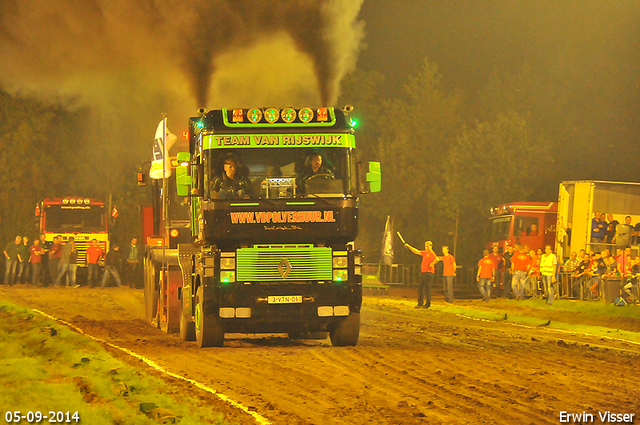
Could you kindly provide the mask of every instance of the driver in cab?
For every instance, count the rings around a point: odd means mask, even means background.
[[[330,178],[334,178],[332,171],[328,167],[323,160],[323,157],[321,153],[316,152],[311,155],[308,161],[308,164],[300,174],[298,178],[299,184],[305,192],[305,183],[309,180],[315,177]]]
[[[248,197],[251,193],[251,185],[247,178],[238,171],[238,161],[230,155],[225,158],[223,167],[224,169],[221,175],[215,177],[212,183],[211,190],[211,197],[214,199],[236,199]]]

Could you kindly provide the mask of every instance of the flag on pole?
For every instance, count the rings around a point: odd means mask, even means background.
[[[114,203],[111,214],[114,219],[118,217],[119,213],[115,204]]]
[[[153,147],[153,158],[149,172],[149,177],[153,179],[160,179],[171,176],[171,169],[169,157],[169,151],[173,145],[177,141],[177,137],[168,130],[166,124],[166,116],[158,125],[155,135]]]
[[[389,215],[386,222],[385,229],[382,246],[382,251],[381,255],[382,259],[382,263],[391,266],[393,263],[394,254],[393,249],[393,234],[391,218]]]

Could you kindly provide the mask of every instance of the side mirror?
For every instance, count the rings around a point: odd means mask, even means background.
[[[358,174],[360,185],[359,192],[363,194],[374,192],[379,192],[381,189],[381,171],[379,162],[367,162],[368,168],[366,173],[362,166],[362,162],[357,164],[358,170]]]
[[[366,175],[366,180],[369,184],[370,192],[381,192],[381,167],[380,162],[369,162],[369,171]]]
[[[189,173],[190,163],[191,156],[189,152],[179,152],[177,155],[177,161],[179,165],[176,168],[176,180],[177,194],[180,196],[186,196],[190,195],[191,190],[190,189],[193,183],[192,177]]]

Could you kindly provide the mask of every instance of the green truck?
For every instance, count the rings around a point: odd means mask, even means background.
[[[356,345],[358,341],[362,298],[362,260],[353,243],[358,233],[358,207],[360,194],[381,191],[380,163],[374,162],[357,162],[353,120],[349,117],[350,108],[250,108],[203,110],[189,121],[189,152],[178,152],[174,186],[181,204],[188,205],[191,220],[180,231],[190,230],[189,241],[170,246],[170,236],[148,245],[145,261],[145,292],[148,318],[162,329],[179,332],[182,340],[197,340],[199,347],[223,346],[225,333],[287,333],[292,338],[329,334],[332,344],[338,346]]]

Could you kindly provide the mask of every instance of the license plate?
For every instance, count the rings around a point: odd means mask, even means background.
[[[268,303],[271,304],[283,304],[302,303],[302,296],[268,296]]]

